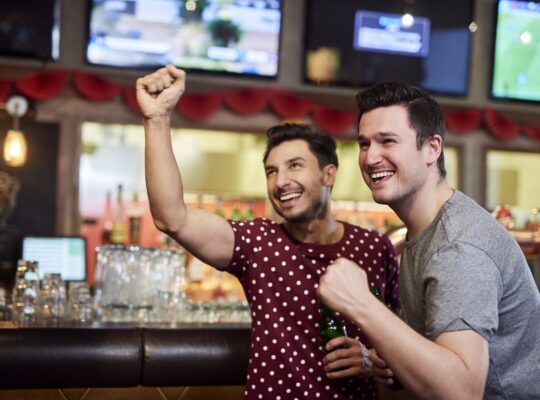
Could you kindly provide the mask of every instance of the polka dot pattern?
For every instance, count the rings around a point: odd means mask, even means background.
[[[377,390],[372,379],[351,378],[338,380],[327,379],[322,366],[323,353],[318,328],[319,316],[316,290],[320,278],[329,264],[342,255],[353,260],[365,269],[371,286],[380,287],[390,308],[398,310],[397,271],[396,258],[388,239],[378,233],[346,224],[343,238],[337,243],[329,245],[311,244],[300,242],[289,236],[281,225],[266,219],[256,219],[252,221],[229,221],[235,234],[234,253],[228,271],[238,277],[243,286],[250,304],[252,317],[251,347],[246,388],[246,399],[349,399],[377,399]],[[350,336],[355,337],[370,347],[369,342],[353,324],[345,321]]]

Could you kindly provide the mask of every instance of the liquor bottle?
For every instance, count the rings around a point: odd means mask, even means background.
[[[232,210],[230,219],[234,221],[239,221],[243,218],[242,217],[240,210],[240,201],[238,200],[236,200],[233,205],[233,209]]]
[[[373,295],[382,302],[384,303],[384,298],[383,300],[382,294],[379,288],[378,287],[374,287],[370,289]]]
[[[128,212],[129,229],[130,237],[130,243],[133,245],[140,245],[140,235],[141,219],[143,214],[143,210],[140,204],[138,194],[137,192],[133,192],[132,196],[132,200]]]
[[[334,312],[325,306],[326,305],[321,304],[319,308],[320,314],[320,322],[319,326],[320,336],[323,342],[323,349],[325,349],[327,343],[331,340],[338,337],[343,336],[347,336],[346,328],[344,324],[337,316]]]
[[[217,215],[221,217],[224,217],[224,212],[222,206],[222,201],[220,196],[216,197],[214,212]]]
[[[393,390],[399,390],[403,389],[403,387],[401,383],[395,375],[393,378],[392,376],[393,382],[393,383],[387,387]],[[373,295],[378,299],[384,304],[384,301],[381,290],[377,287],[374,287],[370,289]]]
[[[116,203],[114,209],[114,217],[111,232],[111,242],[114,244],[125,244],[126,240],[126,229],[124,217],[123,192],[122,186],[120,183],[117,188],[117,194]]]
[[[111,233],[113,224],[112,211],[112,199],[111,192],[106,192],[104,211],[103,216],[103,228],[101,236],[101,240],[102,244],[111,244]]]
[[[245,220],[252,220],[256,218],[255,216],[253,204],[254,203],[253,200],[249,200],[248,203],[247,209],[245,214],[244,217]]]

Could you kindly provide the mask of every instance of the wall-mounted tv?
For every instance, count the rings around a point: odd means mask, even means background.
[[[86,52],[86,60],[92,64],[127,68],[150,69],[170,63],[187,70],[244,75],[273,78],[277,76],[278,68],[282,8],[281,0],[89,0],[89,31]]]
[[[536,1],[510,0],[499,0],[497,4],[496,24],[494,44],[491,94],[493,98],[502,99],[532,101],[540,101],[540,2]]]
[[[11,57],[32,58],[40,60],[57,60],[59,56],[59,48],[60,34],[59,30],[60,16],[60,0],[21,0],[9,1],[3,0],[0,4],[0,57]]]
[[[347,86],[355,88],[364,87],[380,81],[401,80],[423,88],[433,94],[453,96],[466,96],[468,91],[471,45],[471,24],[473,20],[473,0],[459,0],[443,3],[431,0],[417,0],[413,2],[405,0],[341,0],[337,1],[311,0],[306,3],[304,80],[309,83],[324,85]]]

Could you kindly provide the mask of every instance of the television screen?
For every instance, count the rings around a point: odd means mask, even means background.
[[[139,68],[154,68],[170,63],[187,70],[218,72],[266,77],[277,77],[278,68],[281,16],[281,0],[91,0],[89,15],[89,31],[86,56],[89,63],[109,66]]]
[[[497,6],[496,28],[495,33],[491,94],[493,98],[532,101],[540,101],[540,1],[499,0]]]
[[[59,56],[59,38],[60,0],[25,0],[7,1],[3,0],[0,4],[0,56],[31,58],[43,60],[57,60]]]
[[[53,237],[25,236],[22,242],[22,258],[26,260],[38,261],[39,276],[42,280],[45,273],[61,273],[62,277],[65,281],[81,281],[86,279],[86,240],[82,237]]]
[[[473,0],[458,0],[443,4],[430,0],[418,0],[414,2],[403,0],[343,0],[332,2],[325,0],[310,0],[307,4],[305,40],[304,81],[315,84],[360,87],[364,87],[380,81],[401,80],[420,87],[434,94],[454,96],[466,96],[468,92],[469,64],[471,45],[471,24],[473,20]]]

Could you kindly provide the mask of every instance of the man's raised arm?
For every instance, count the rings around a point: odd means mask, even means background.
[[[181,175],[173,151],[170,132],[171,112],[184,92],[186,77],[185,72],[171,65],[167,66],[137,80],[136,87],[137,99],[144,117],[145,141],[145,178],[152,217],[157,228],[177,241],[190,252],[205,262],[219,269],[224,269],[232,257],[234,241],[233,231],[226,220],[214,214],[197,209],[186,208],[183,197],[183,185]]]

